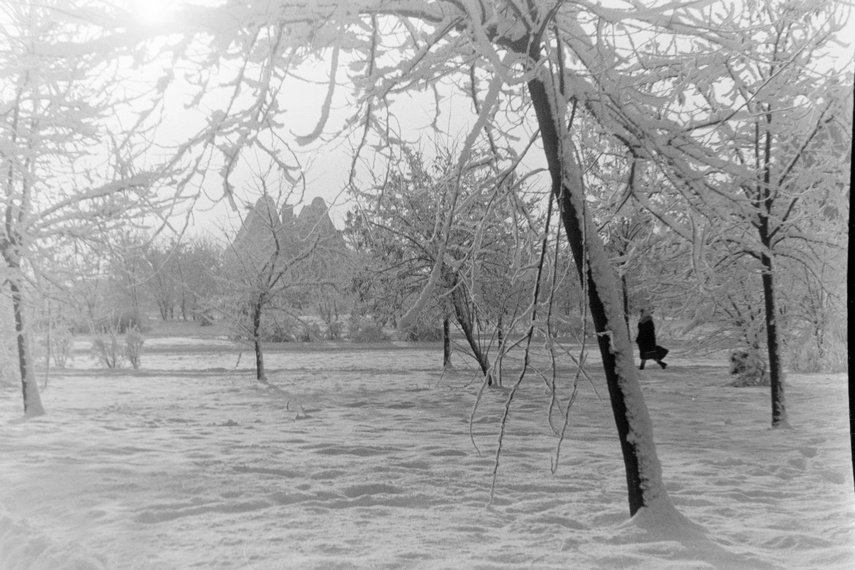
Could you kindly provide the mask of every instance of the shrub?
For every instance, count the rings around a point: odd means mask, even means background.
[[[101,317],[94,320],[78,321],[72,324],[71,331],[74,334],[84,334],[93,333],[110,334],[114,331],[118,333],[125,333],[128,329],[134,328],[140,331],[146,331],[147,329],[144,317],[135,311],[127,311],[122,313],[116,313],[112,312],[107,316]]]
[[[115,331],[111,331],[110,333],[97,336],[92,342],[92,352],[100,364],[107,368],[113,369],[122,368],[126,355],[125,350],[120,340],[120,335]]]
[[[443,334],[442,327],[427,323],[420,319],[406,331],[406,340],[414,342],[419,341],[437,341],[442,340]]]
[[[320,327],[317,323],[308,322],[310,323],[302,323],[302,328],[299,335],[299,340],[302,342],[312,342],[322,338]]]
[[[341,339],[343,331],[343,325],[338,321],[333,321],[328,323],[326,334],[326,339],[332,341],[336,341]]]
[[[71,351],[73,344],[73,337],[70,330],[66,328],[59,328],[54,334],[51,343],[50,352],[55,366],[59,368],[63,368],[67,365],[68,360],[72,358]]]
[[[737,349],[732,352],[730,358],[730,374],[738,376],[730,385],[739,387],[754,386],[770,386],[770,377],[766,369],[766,364],[762,357],[756,349]]]
[[[848,358],[846,342],[830,334],[820,348],[814,338],[806,339],[790,347],[788,367],[791,371],[802,373],[831,372],[845,372],[848,368]]]
[[[357,343],[380,342],[388,340],[386,335],[383,331],[381,325],[368,317],[351,315],[350,332],[350,340]]]
[[[142,351],[143,351],[144,339],[140,333],[136,328],[130,328],[125,336],[125,355],[135,370],[140,368]]]
[[[286,318],[269,320],[265,319],[262,320],[261,340],[265,342],[281,343],[284,342],[294,342],[297,338],[300,325],[299,321],[291,317],[284,317]]]
[[[214,317],[209,310],[201,311],[193,313],[193,319],[199,323],[201,327],[213,326],[214,322]]]

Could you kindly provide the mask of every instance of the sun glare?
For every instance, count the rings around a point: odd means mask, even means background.
[[[168,0],[133,0],[133,10],[136,17],[141,24],[145,26],[155,27],[160,26],[168,22],[171,17],[171,8],[175,3]]]

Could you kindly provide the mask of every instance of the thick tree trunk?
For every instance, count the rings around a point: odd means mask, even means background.
[[[552,190],[560,205],[561,217],[581,281],[587,284],[590,309],[596,332],[625,466],[630,514],[634,515],[640,508],[651,505],[656,499],[667,499],[652,433],[652,425],[639,383],[628,333],[621,311],[621,299],[616,285],[617,279],[610,267],[600,240],[583,210],[584,196],[580,173],[568,141],[562,141],[558,126],[562,119],[556,107],[557,103],[543,79],[536,78],[528,82],[528,88],[536,114],[552,182]],[[540,49],[538,45],[530,54],[533,61],[538,61]]]
[[[769,373],[771,389],[772,427],[789,427],[786,409],[785,392],[784,386],[785,380],[781,362],[776,310],[772,260],[769,256],[763,255],[760,260],[764,268],[762,276],[762,281],[765,305],[765,325],[767,336],[767,348],[769,364]]]
[[[32,360],[33,356],[29,344],[29,338],[25,324],[22,290],[13,278],[9,283],[13,306],[20,377],[21,377],[24,412],[26,417],[33,417],[46,414],[40,398]]]

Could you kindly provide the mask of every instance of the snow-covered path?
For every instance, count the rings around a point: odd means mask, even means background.
[[[542,380],[530,376],[513,403],[493,504],[488,506],[498,426],[508,391],[486,390],[471,426],[479,454],[470,441],[470,416],[478,387],[472,373],[460,372],[440,377],[436,349],[352,348],[333,351],[291,349],[266,356],[274,389],[257,385],[248,371],[226,372],[217,357],[234,365],[234,356],[213,350],[146,354],[140,373],[79,369],[52,373],[50,388],[42,396],[50,415],[25,423],[12,422],[20,415],[20,393],[7,385],[0,393],[0,568],[232,569],[327,568],[851,568],[855,567],[855,504],[849,447],[846,375],[790,375],[787,393],[792,430],[770,430],[768,388],[723,388],[728,379],[725,364],[674,357],[668,370],[645,370],[643,383],[670,496],[683,514],[706,530],[692,539],[670,526],[643,529],[628,523],[624,475],[610,407],[583,381],[555,474],[550,471],[557,440],[546,420],[548,399]],[[602,376],[592,365],[590,372],[600,394],[607,394]]]

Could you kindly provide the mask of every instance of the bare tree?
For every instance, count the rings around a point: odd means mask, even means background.
[[[632,196],[692,244],[694,259],[708,258],[707,268],[696,264],[692,269],[703,285],[722,292],[716,306],[745,334],[750,350],[759,351],[759,337],[744,328],[759,309],[753,299],[762,299],[763,334],[769,366],[773,426],[787,426],[781,321],[785,311],[779,283],[786,277],[779,267],[784,261],[804,265],[812,274],[819,274],[817,260],[826,259],[834,248],[841,248],[840,232],[817,231],[816,218],[833,224],[834,218],[826,218],[825,208],[846,185],[851,154],[851,76],[820,64],[826,47],[844,23],[841,7],[833,2],[810,3],[768,2],[749,5],[740,18],[755,32],[735,51],[720,34],[693,62],[661,68],[675,88],[659,95],[660,106],[649,108],[663,124],[651,132],[631,129],[642,123],[610,117],[614,110],[591,105],[593,115],[616,131],[631,158],[627,185]],[[695,213],[678,217],[671,215],[636,183],[636,170],[657,169],[673,197]],[[726,293],[735,273],[760,275],[757,283],[736,296]],[[732,20],[718,32],[740,33]],[[732,55],[720,59],[720,48]]]
[[[221,282],[225,297],[211,307],[227,318],[252,345],[255,356],[256,379],[267,384],[263,351],[265,315],[273,311],[287,314],[291,313],[288,296],[293,296],[300,288],[310,286],[320,287],[332,284],[311,271],[311,262],[318,249],[319,236],[309,236],[311,241],[300,241],[297,236],[287,230],[280,215],[280,204],[269,195],[265,193],[248,212],[239,231],[225,253]]]
[[[155,86],[141,94],[117,89],[127,69],[122,58],[137,56],[146,61],[145,49],[136,52],[127,32],[115,24],[123,12],[105,3],[102,13],[80,5],[50,0],[43,2],[22,1],[2,4],[3,32],[0,36],[0,64],[5,105],[0,109],[0,151],[2,226],[0,245],[2,281],[8,288],[13,310],[25,416],[44,414],[35,381],[26,312],[26,284],[35,273],[49,274],[51,269],[43,260],[42,251],[73,243],[82,249],[97,245],[110,229],[133,224],[147,214],[163,214],[175,198],[156,192],[156,182],[165,171],[143,165],[142,154],[149,148],[150,120],[146,118]]]
[[[454,170],[457,158],[452,151],[443,151],[430,163],[423,154],[405,146],[400,166],[371,191],[354,192],[359,204],[349,217],[349,233],[356,238],[373,262],[363,268],[359,285],[360,296],[375,299],[372,309],[380,317],[392,310],[391,318],[398,321],[424,288],[432,267],[442,263],[440,284],[434,289],[429,308],[430,318],[439,322],[451,315],[466,340],[471,355],[489,385],[502,382],[498,367],[490,355],[491,348],[502,352],[503,322],[511,327],[524,311],[530,288],[529,262],[533,256],[534,230],[527,211],[532,207],[518,197],[523,192],[505,177],[496,177],[488,159],[473,157],[464,174],[455,180]],[[461,195],[444,258],[438,259],[437,220],[441,219],[453,192]]]

